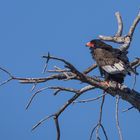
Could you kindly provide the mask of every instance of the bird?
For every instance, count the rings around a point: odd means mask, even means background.
[[[99,69],[101,76],[104,76],[106,83],[109,87],[109,82],[113,81],[117,83],[122,84],[126,75],[137,74],[130,65],[130,64],[129,60],[127,56],[128,52],[126,51],[121,51],[121,50],[117,48],[113,48],[112,46],[107,44],[99,39],[94,39],[87,43],[86,44],[86,45],[91,51],[92,58],[95,60]]]

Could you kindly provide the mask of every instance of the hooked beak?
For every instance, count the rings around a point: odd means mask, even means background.
[[[90,47],[94,47],[94,44],[90,42],[89,42],[85,44],[87,45],[85,46]]]

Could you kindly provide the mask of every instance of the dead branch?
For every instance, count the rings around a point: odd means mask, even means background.
[[[23,78],[10,76],[11,79],[14,80],[18,80],[20,83],[25,84],[41,83],[46,82],[52,80],[66,80],[67,78],[67,76],[62,72],[64,71],[59,71],[59,72],[58,74],[54,74],[47,77],[35,78]],[[134,69],[140,66],[140,58],[137,58],[132,62],[130,64]],[[67,74],[70,78],[71,76],[71,81],[72,79],[77,80],[76,76],[75,78],[75,73],[69,72],[67,72]],[[97,67],[96,63],[95,65],[94,65],[90,67],[84,71],[83,72],[85,75],[86,73],[89,69],[93,67],[94,70],[95,66]]]
[[[57,135],[57,140],[60,140],[60,134],[59,117],[65,110],[70,105],[79,97],[84,93],[85,93],[90,90],[97,88],[101,89],[105,91],[109,94],[113,96],[119,95],[122,99],[128,101],[134,107],[139,110],[140,110],[140,95],[139,93],[135,91],[130,89],[123,85],[119,85],[118,87],[120,88],[116,88],[116,86],[111,86],[113,85],[107,86],[101,83],[105,82],[104,81],[98,78],[93,76],[94,77],[89,76],[86,74],[77,70],[72,64],[68,62],[63,59],[58,58],[49,56],[51,57],[49,58],[64,62],[69,70],[65,75],[64,72],[64,71],[59,70],[58,74],[54,74],[47,77],[41,78],[23,78],[10,76],[13,74],[9,74],[9,75],[12,80],[16,80],[20,82],[20,83],[35,84],[40,83],[47,82],[50,80],[67,80],[67,81],[72,80],[76,80],[89,85],[79,90],[73,89],[74,88],[57,87],[59,86],[53,87],[45,87],[36,91],[32,96],[27,106],[27,108],[28,108],[36,95],[41,92],[47,89],[51,89],[55,90],[54,96],[55,95],[57,95],[60,91],[64,91],[73,92],[74,94],[70,99],[66,101],[66,102],[58,111],[51,115],[46,117],[42,120],[37,123],[33,128],[33,130],[39,126],[44,122],[50,118],[53,117],[55,123]],[[138,66],[140,62],[139,58],[131,63],[133,67]],[[106,138],[107,140],[107,136],[104,128],[101,123],[100,126],[101,127]],[[96,131],[96,135],[97,137],[99,126],[97,125],[95,129]],[[7,71],[3,70],[2,71],[7,73]],[[68,77],[72,77],[70,78],[68,79]],[[97,99],[99,98],[98,96]]]
[[[5,79],[1,84],[0,82],[0,86],[4,85],[5,84],[6,84],[14,79],[14,76],[9,72],[5,69],[1,67],[0,66],[0,70],[7,74],[9,77],[6,81]]]
[[[119,135],[119,139],[122,140],[123,140],[122,134],[119,122],[119,116],[118,118],[119,114],[119,110],[118,109],[120,97],[117,95],[116,98],[116,115],[115,116],[116,120],[116,124],[118,131]]]
[[[39,126],[45,121],[52,117],[54,118],[55,126],[56,126],[57,136],[57,140],[60,140],[60,130],[59,121],[59,117],[65,110],[70,104],[73,104],[71,103],[84,93],[90,90],[96,88],[92,86],[86,86],[79,90],[69,89],[71,88],[66,88],[60,87],[62,88],[58,87],[50,87],[53,89],[59,89],[63,91],[64,90],[71,92],[72,92],[76,93],[72,96],[73,97],[69,99],[57,112],[53,114],[48,116],[41,120],[34,126],[33,126],[32,130],[33,130],[35,129]]]
[[[120,50],[124,51],[128,50],[129,47],[132,40],[135,29],[140,20],[140,11],[137,16],[134,20],[132,26],[131,26],[127,35],[122,36],[123,28],[123,24],[121,16],[119,12],[115,12],[117,13],[115,14],[117,18],[118,24],[118,30],[116,34],[114,35],[116,36],[107,36],[99,35],[99,38],[105,41],[108,41],[118,43],[123,45],[120,46]]]
[[[126,112],[134,108],[133,106],[131,107],[130,107],[122,111],[122,112]]]
[[[128,35],[128,36],[132,37],[135,29],[140,20],[140,10],[132,25],[129,30]]]
[[[102,124],[102,117],[103,107],[105,99],[105,95],[103,93],[102,100],[100,108],[100,112],[98,124],[96,125],[95,126],[92,130],[90,137],[90,140],[92,140],[93,134],[95,131],[96,135],[96,139],[99,140],[100,140],[99,131],[100,127],[101,127],[103,132],[106,139],[107,140],[108,140],[108,138],[105,130],[103,125]]]
[[[59,58],[49,56],[51,57],[49,58],[55,59],[61,61],[62,61],[66,64],[68,64],[69,69],[70,67],[70,72],[67,72],[67,75],[72,78],[68,79],[71,80],[77,80],[83,83],[85,83],[100,89],[104,90],[108,93],[113,96],[119,95],[122,99],[127,101],[128,102],[138,110],[140,110],[140,95],[137,91],[129,89],[129,88],[123,85],[120,85],[121,88],[116,88],[116,86],[114,86],[110,85],[109,87],[105,85],[101,84],[101,83],[105,82],[104,81],[96,77],[92,77],[84,74],[84,73],[79,72],[72,64]],[[21,83],[25,83],[30,84],[39,83],[48,82],[50,80],[66,80],[67,78],[67,77],[63,72],[59,72],[61,73],[51,75],[47,77],[41,78],[26,78],[12,77],[12,80],[17,80]],[[137,66],[139,65],[136,65],[140,63],[140,59],[138,59],[134,61],[133,60],[132,65],[133,67]]]
[[[130,63],[130,65],[131,65],[133,69],[135,69],[140,66],[140,58],[135,58],[137,59]]]
[[[105,96],[107,94],[109,94],[114,97],[116,96],[128,102],[132,105],[132,107],[140,111],[140,93],[122,84],[118,84],[116,87],[116,83],[111,83],[108,85],[104,84],[105,81],[97,76],[89,76],[88,73],[92,71],[96,68],[97,68],[97,64],[95,64],[86,69],[82,72],[80,71],[73,65],[69,62],[64,59],[52,56],[51,56],[49,52],[47,56],[43,56],[44,59],[45,57],[46,63],[43,72],[49,72],[50,74],[48,77],[30,78],[15,77],[9,72],[7,70],[0,67],[0,70],[8,75],[9,77],[8,79],[3,81],[0,85],[1,86],[8,83],[10,81],[15,80],[22,84],[33,84],[32,91],[35,90],[36,85],[40,83],[45,83],[54,80],[58,80],[67,82],[71,80],[76,80],[80,82],[80,83],[84,83],[88,86],[86,86],[80,89],[62,87],[58,86],[54,86],[41,88],[36,91],[31,97],[28,104],[27,105],[26,109],[29,107],[36,96],[37,95],[45,90],[49,89],[54,90],[54,95],[59,95],[57,94],[63,91],[74,93],[73,94],[73,96],[65,102],[61,108],[56,112],[40,120],[32,129],[33,130],[49,119],[53,118],[56,128],[57,136],[57,140],[60,140],[60,133],[61,135],[60,129],[59,118],[62,113],[73,103],[80,102],[85,102],[94,101],[99,99],[102,98],[102,102],[100,108],[100,114],[98,124],[93,128],[90,139],[92,139],[92,135],[96,130],[96,139],[100,139],[99,134],[99,129],[102,128],[102,130],[106,139],[107,140],[108,140],[108,138],[105,130],[102,124],[102,113]],[[136,27],[140,20],[140,11],[129,30],[128,34],[123,36],[122,37],[123,29],[123,22],[121,16],[119,12],[115,13],[117,19],[118,25],[118,29],[115,35],[113,36],[104,36],[100,35],[99,38],[106,41],[109,41],[117,43],[122,45],[119,48],[120,50],[125,51],[129,48]],[[102,95],[95,98],[86,100],[76,101],[79,97],[88,91],[95,89],[96,88],[100,89],[107,93]],[[61,68],[56,66],[55,65],[54,70],[49,70],[47,69],[49,61],[53,60],[61,62],[64,64],[64,68]],[[119,99],[117,97],[116,103],[116,117],[117,127],[119,132],[120,138],[120,140],[122,140],[122,137],[119,125],[118,116],[118,105]],[[134,70],[138,67],[140,66],[140,58],[136,58],[134,61],[130,63],[130,64]]]
[[[85,74],[87,74],[96,68],[97,68],[97,64],[93,64],[93,65],[89,67],[84,71],[82,72]]]
[[[103,95],[97,96],[98,97],[88,99],[75,101],[72,103],[85,103],[94,101],[99,99],[108,94],[109,93],[104,93]]]
[[[54,116],[55,115],[50,115],[40,120],[37,124],[32,127],[32,132],[34,130],[45,121]]]
[[[102,125],[102,127],[101,127],[101,124],[102,124],[102,112],[103,112],[103,105],[104,105],[104,101],[105,101],[105,96],[102,97],[102,102],[101,102],[101,106],[100,106],[100,116],[99,116],[99,122],[98,122],[98,125],[96,130],[96,139],[100,139],[100,137],[99,137],[99,129],[100,129],[100,127],[102,128],[103,127],[104,128],[103,125]],[[105,134],[104,134],[106,138],[106,140],[108,140],[108,137],[107,138],[106,131]],[[105,129],[104,130],[105,130]],[[104,132],[104,131],[103,132]]]
[[[57,134],[57,140],[60,140],[60,128],[59,123],[58,116],[54,116],[54,120],[56,128]]]
[[[118,25],[118,30],[115,36],[118,37],[120,37],[122,35],[123,29],[123,24],[121,16],[119,12],[116,12],[115,15],[117,19]]]
[[[37,85],[37,83],[34,83],[31,89],[31,91],[34,91]]]
[[[42,88],[36,91],[31,97],[27,105],[26,104],[26,109],[28,109],[36,95],[41,92],[42,92],[47,89],[49,88],[47,87],[43,87],[45,88]]]
[[[43,71],[43,73],[45,73],[47,69],[50,58],[50,53],[48,51],[48,57],[45,64]]]

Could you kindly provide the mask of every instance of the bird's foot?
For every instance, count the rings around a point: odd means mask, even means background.
[[[110,81],[103,81],[105,82],[101,82],[102,87],[103,86],[105,86],[109,87],[110,85]]]
[[[107,87],[118,88],[123,90],[124,89],[128,89],[126,88],[128,87],[123,84],[118,83],[114,81],[104,81],[99,83],[102,84],[100,85]]]

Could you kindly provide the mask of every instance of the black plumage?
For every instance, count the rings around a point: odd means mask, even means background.
[[[131,73],[135,73],[134,71],[129,64],[129,61],[127,56],[127,52],[123,52],[120,50],[109,45],[98,39],[94,39],[96,40],[92,40],[86,44],[90,49],[91,50],[91,54],[93,58],[96,62],[99,68],[101,75],[104,75],[105,79],[105,80],[110,81],[116,81],[118,83],[122,83],[124,82],[124,78],[127,74],[130,75]]]

